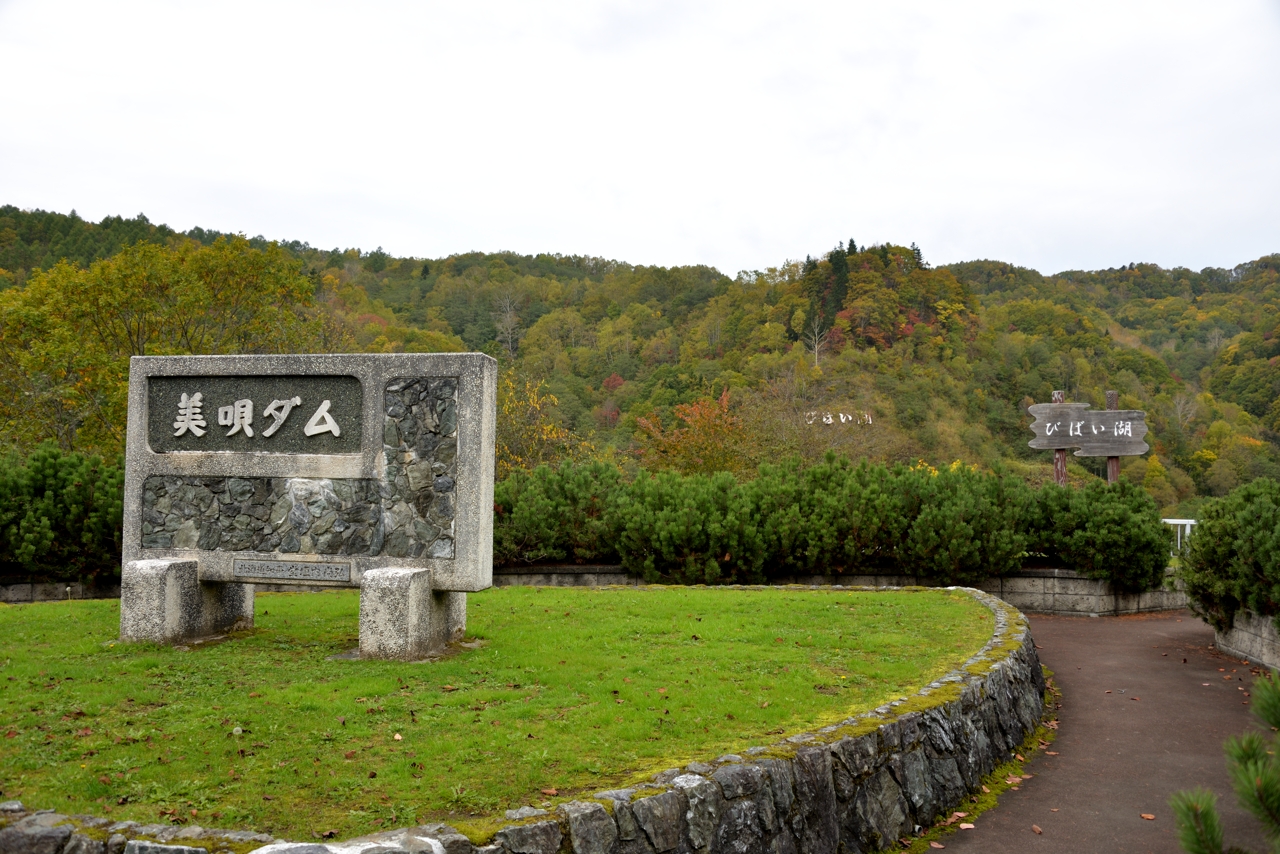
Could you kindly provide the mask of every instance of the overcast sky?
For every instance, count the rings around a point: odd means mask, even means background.
[[[320,3],[0,1],[0,203],[101,217],[140,213],[179,229],[203,227],[428,258],[472,250],[591,254],[643,264],[711,264],[730,274],[823,252],[839,241],[918,243],[931,263],[996,257],[1049,272],[1150,260],[1165,266],[1229,266],[1280,250],[1280,2],[792,2]]]

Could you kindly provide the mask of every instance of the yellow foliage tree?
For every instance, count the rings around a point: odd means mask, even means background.
[[[516,378],[514,372],[506,371],[499,378],[497,393],[496,479],[503,480],[515,470],[530,470],[542,464],[556,465],[563,460],[592,454],[593,449],[589,444],[578,441],[571,432],[553,420],[552,411],[558,402],[554,395],[544,392],[544,382]]]
[[[260,251],[238,236],[205,246],[190,241],[168,246],[140,243],[85,270],[65,262],[33,276],[24,287],[0,292],[0,433],[13,445],[26,448],[52,438],[63,448],[114,454],[122,448],[125,430],[129,360],[131,356],[335,351],[349,341],[342,329],[327,321],[313,306],[313,283],[300,273],[300,264],[273,243]]]

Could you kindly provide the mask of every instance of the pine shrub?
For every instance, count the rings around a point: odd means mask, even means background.
[[[119,578],[123,499],[123,465],[104,463],[99,457],[63,452],[51,444],[40,445],[25,461],[13,454],[0,461],[0,574],[11,580],[43,582],[62,581],[107,581]]]
[[[554,469],[542,464],[531,472],[517,470],[495,485],[494,562],[504,564],[571,561],[576,563],[617,562],[616,534],[609,511],[619,499],[623,486],[620,472],[615,465],[604,462],[577,464],[566,461]]]
[[[1237,611],[1247,609],[1263,616],[1280,617],[1280,482],[1263,478],[1237,488],[1226,496],[1202,505],[1200,519],[1184,548],[1180,573],[1193,611],[1221,630],[1230,629]]]

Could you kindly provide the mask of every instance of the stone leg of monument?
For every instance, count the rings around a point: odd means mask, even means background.
[[[254,617],[254,588],[252,584],[236,583],[201,583],[198,578],[198,563],[192,560],[140,560],[127,562],[122,571],[120,639],[124,641],[149,641],[171,644],[253,627]]]
[[[383,568],[366,571],[363,576],[360,597],[359,630],[359,649],[362,658],[410,661],[419,660],[444,648],[450,641],[460,639],[465,631],[465,593],[431,590],[431,570],[403,568]]]

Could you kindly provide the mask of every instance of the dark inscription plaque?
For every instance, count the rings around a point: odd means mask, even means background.
[[[224,452],[334,455],[360,453],[362,445],[362,385],[355,376],[160,376],[148,378],[148,441],[152,452]]]
[[[309,581],[351,582],[351,565],[347,563],[331,563],[296,561],[258,560],[235,559],[233,563],[233,571],[236,578],[267,578],[288,581],[311,582]]]

